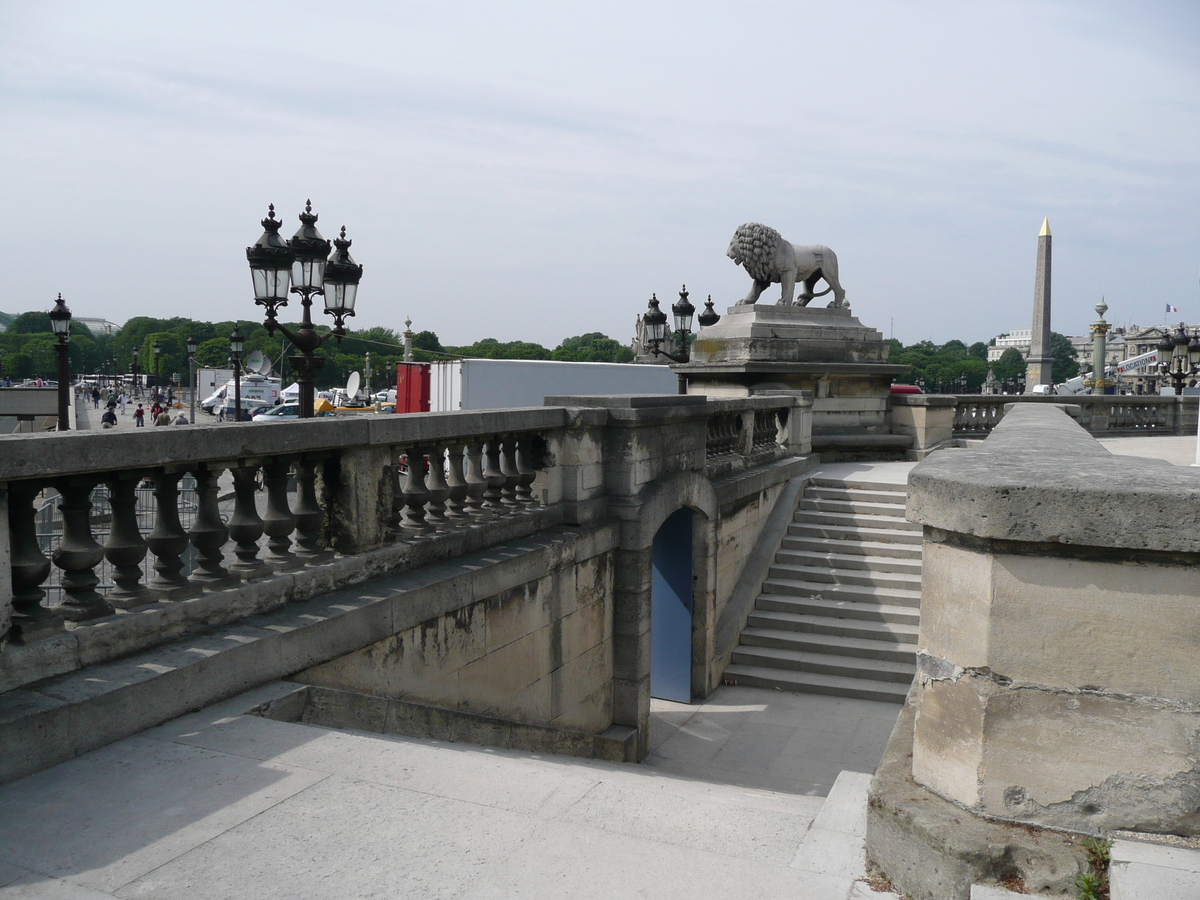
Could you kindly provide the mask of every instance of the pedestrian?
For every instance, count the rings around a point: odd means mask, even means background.
[[[171,419],[169,413],[163,408],[155,417],[154,426],[162,426],[164,425],[169,426],[171,423]]]
[[[136,427],[144,427],[145,421],[144,423],[145,412],[141,403],[140,402],[134,412],[135,424]]]
[[[127,399],[126,394],[122,391],[118,397],[118,403],[122,417],[126,414],[126,409]]]
[[[181,411],[174,420],[173,423],[175,425],[186,425],[190,424],[188,419],[185,414]]]
[[[113,407],[107,407],[101,418],[102,428],[107,429],[116,427],[117,423],[116,415]]]
[[[92,388],[91,395],[95,409],[99,409],[100,391],[96,388]]]
[[[218,404],[217,411],[217,418],[219,422],[224,422],[226,412],[224,403],[223,401]]]

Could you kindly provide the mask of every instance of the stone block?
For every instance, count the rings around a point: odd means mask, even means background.
[[[307,723],[336,728],[349,728],[383,734],[388,717],[388,701],[381,698],[340,690],[326,690],[317,688],[309,690],[302,720]]]
[[[592,734],[601,734],[612,724],[612,693],[611,682],[607,682],[589,696],[581,700],[572,707],[555,716],[551,723],[555,727]]]
[[[564,664],[559,668],[550,673],[553,710],[556,716],[575,707],[587,698],[610,685],[613,675],[612,647],[607,644],[600,644]],[[612,721],[604,723],[606,728]]]
[[[546,577],[513,588],[506,592],[489,598],[483,602],[485,617],[486,649],[490,652],[531,634],[543,627],[550,619],[551,594],[553,590],[553,579]]]
[[[480,659],[463,667],[459,673],[460,706],[471,711],[482,713],[508,709],[512,697],[539,679],[538,661],[540,657],[539,648],[545,648],[546,636],[538,634],[532,634],[488,653]]]
[[[32,691],[19,689],[0,694],[0,784],[41,770],[73,757],[78,752],[70,740],[70,707],[64,700]]]
[[[977,807],[981,798],[981,790],[985,702],[966,681],[933,681],[919,679],[917,685],[917,720],[912,747],[912,770],[915,780],[941,795],[971,808]]]
[[[563,617],[561,621],[561,633],[562,661],[567,662],[575,659],[605,641],[607,620],[607,604],[602,601],[581,608]]]

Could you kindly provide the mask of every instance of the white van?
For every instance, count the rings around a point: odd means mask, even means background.
[[[246,374],[241,379],[240,390],[241,404],[243,411],[251,407],[269,404],[273,405],[280,402],[280,379],[254,374]],[[232,416],[235,411],[235,382],[230,380],[210,397],[205,400],[201,405],[206,412],[215,413],[223,404],[227,415]]]

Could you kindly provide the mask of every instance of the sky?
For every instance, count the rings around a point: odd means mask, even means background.
[[[308,198],[328,239],[344,224],[364,272],[353,327],[432,330],[448,345],[490,337],[555,345],[566,337],[599,330],[627,344],[652,292],[668,307],[685,283],[698,309],[709,294],[720,313],[748,291],[751,279],[724,254],[733,229],[747,220],[769,224],[795,244],[826,244],[836,252],[848,300],[860,321],[902,341],[982,340],[1031,322],[1038,232],[1047,216],[1054,236],[1052,326],[1057,332],[1084,334],[1103,295],[1114,325],[1200,320],[1200,5],[1191,0],[991,2],[848,0],[841,2],[454,2],[77,2],[0,0],[0,239],[7,271],[0,311],[48,310],[60,291],[75,315],[122,321],[141,314],[217,320],[257,317],[244,249],[258,239],[268,203],[274,203],[291,235]]]

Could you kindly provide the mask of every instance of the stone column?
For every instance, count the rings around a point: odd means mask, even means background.
[[[1036,385],[1052,385],[1052,356],[1050,350],[1051,316],[1051,276],[1052,238],[1047,218],[1045,219],[1038,239],[1034,302],[1030,352],[1027,359],[1026,392],[1031,394]]]

